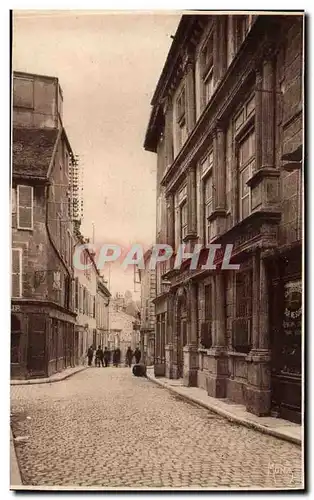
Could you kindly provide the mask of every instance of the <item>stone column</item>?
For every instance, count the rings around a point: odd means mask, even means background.
[[[197,310],[198,304],[198,285],[190,281],[188,288],[189,299],[188,308],[189,308],[187,329],[188,339],[188,345],[183,348],[184,354],[184,359],[183,382],[185,386],[197,386],[198,355],[197,348],[197,328],[198,314]]]

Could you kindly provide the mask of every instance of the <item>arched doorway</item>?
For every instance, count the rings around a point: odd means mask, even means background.
[[[183,378],[184,359],[183,347],[187,345],[187,300],[186,293],[185,289],[181,288],[177,294],[176,309],[176,328],[177,350],[177,378]]]

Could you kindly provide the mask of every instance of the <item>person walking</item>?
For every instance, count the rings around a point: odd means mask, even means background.
[[[90,346],[88,349],[87,354],[88,362],[88,366],[91,366],[92,364],[93,357],[94,355],[94,351],[93,346]]]
[[[108,366],[110,359],[110,351],[106,348],[108,347],[105,347],[104,352],[104,357],[103,355],[105,366],[105,367],[109,367]]]
[[[139,364],[141,357],[141,352],[137,346],[134,352],[134,355],[136,363],[137,364]]]
[[[95,361],[96,366],[99,367],[102,365],[102,367],[104,366],[104,362],[103,357],[104,359],[103,349],[102,351],[100,344],[96,352]]]
[[[121,357],[121,353],[120,348],[117,348],[116,357],[116,366],[118,367],[120,363]]]
[[[131,367],[132,362],[133,354],[131,347],[129,346],[126,352],[126,360],[127,366]]]

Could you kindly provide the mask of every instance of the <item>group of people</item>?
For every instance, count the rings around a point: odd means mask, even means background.
[[[139,364],[141,357],[141,352],[137,346],[134,352],[133,352],[130,346],[127,350],[126,353],[126,366],[127,364],[130,368],[131,367],[133,356],[135,359],[136,364]]]
[[[95,367],[107,367],[111,360],[111,351],[106,348],[105,346],[104,351],[99,344],[95,353],[93,346],[89,346],[87,353],[88,362],[88,366],[92,366],[94,356],[95,358]],[[126,352],[126,358],[125,362],[127,366],[131,367],[133,356],[137,365],[140,361],[141,357],[141,352],[137,346],[134,352],[132,350],[129,346]],[[121,352],[119,348],[115,348],[112,353],[112,365],[118,367],[121,359]]]

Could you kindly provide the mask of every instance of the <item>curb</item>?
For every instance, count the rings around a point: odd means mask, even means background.
[[[53,379],[53,378],[34,379],[26,380],[11,380],[10,384],[11,386],[24,385],[35,385],[60,382],[67,379],[87,369],[87,366],[85,366],[71,373],[64,374],[62,377]]]
[[[18,489],[19,486],[23,485],[22,478],[21,480],[21,475],[18,462],[15,448],[13,435],[12,430],[10,427],[10,490],[13,490]]]
[[[175,388],[171,387],[148,374],[147,373],[147,378],[151,381],[159,385],[180,397],[206,409],[226,418],[228,420],[242,425],[246,427],[251,428],[264,434],[267,434],[280,439],[290,442],[299,446],[302,446],[302,439],[297,438],[284,434],[279,431],[274,430],[257,423],[242,419],[238,417],[233,415],[227,411],[203,402],[191,396],[178,392]]]

